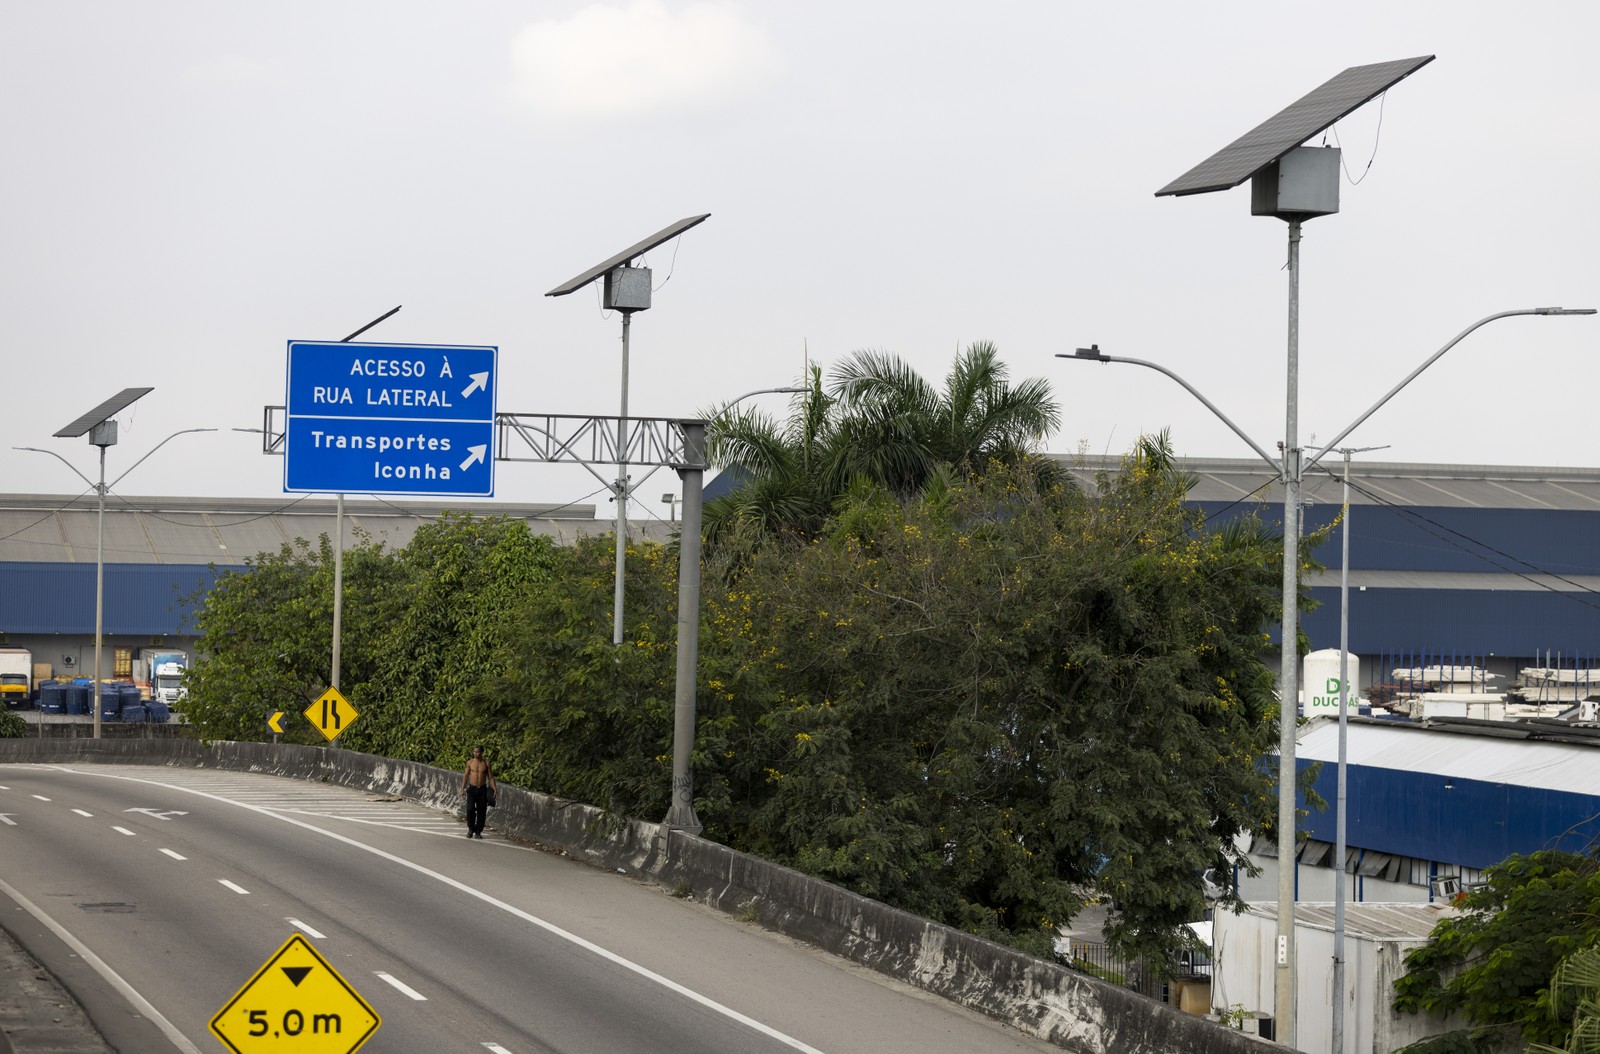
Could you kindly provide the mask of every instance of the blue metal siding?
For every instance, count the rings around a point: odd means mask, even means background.
[[[1349,591],[1349,627],[1351,651],[1362,654],[1392,653],[1409,649],[1422,653],[1483,657],[1489,655],[1532,657],[1549,650],[1569,658],[1600,655],[1600,598],[1586,593],[1557,593],[1546,590],[1471,590],[1369,588]],[[1317,587],[1307,591],[1321,606],[1300,616],[1313,650],[1339,647],[1340,598],[1338,589]]]
[[[1525,854],[1548,848],[1582,849],[1600,835],[1600,797],[1462,778],[1353,765],[1347,766],[1348,846],[1482,869],[1515,853]],[[1335,843],[1336,766],[1325,763],[1314,787],[1329,804],[1323,812],[1312,811],[1303,824],[1310,838]]]
[[[191,619],[194,609],[187,599],[209,589],[221,572],[204,565],[105,564],[103,628],[106,634],[186,635],[194,632]],[[6,563],[0,563],[0,630],[13,634],[94,633],[96,565],[76,563]]]
[[[1538,570],[1562,575],[1600,574],[1600,511],[1438,507],[1397,508],[1379,505],[1358,505],[1353,509],[1350,560],[1352,569],[1483,573]],[[1255,514],[1275,532],[1281,529],[1281,504],[1198,502],[1194,506],[1221,522]],[[1303,523],[1306,533],[1321,529],[1339,518],[1339,505],[1318,505],[1304,508]],[[1337,531],[1313,554],[1325,567],[1338,568],[1341,558],[1341,540]]]

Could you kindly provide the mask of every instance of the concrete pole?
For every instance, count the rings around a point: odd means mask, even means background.
[[[684,421],[684,466],[678,470],[683,483],[683,512],[679,537],[680,553],[672,796],[664,826],[698,836],[703,829],[694,812],[691,757],[695,741],[702,514],[702,490],[705,462],[705,421]]]
[[[1275,1041],[1292,1048],[1295,1044],[1295,873],[1297,862],[1296,730],[1298,714],[1298,581],[1301,454],[1298,445],[1298,364],[1300,219],[1289,220],[1289,292],[1287,358],[1287,404],[1283,462],[1284,483],[1280,701],[1279,795],[1277,828],[1279,864],[1275,988]]]

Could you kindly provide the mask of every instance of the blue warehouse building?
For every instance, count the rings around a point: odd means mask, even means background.
[[[195,611],[218,575],[242,569],[250,558],[305,538],[313,544],[335,534],[335,501],[292,496],[275,499],[140,498],[112,495],[104,516],[102,671],[103,677],[142,680],[138,663],[145,652],[175,650],[193,653]],[[40,495],[0,496],[0,647],[27,649],[40,676],[93,675],[99,504],[92,494],[75,497]],[[398,548],[408,543],[418,528],[446,511],[508,516],[524,520],[534,532],[566,542],[613,529],[611,521],[596,521],[593,505],[531,505],[500,502],[443,502],[428,499],[346,500],[345,531],[347,545],[359,534]],[[633,523],[634,537],[665,537],[666,524]]]
[[[1477,665],[1496,675],[1504,688],[1522,667],[1558,665],[1581,670],[1600,665],[1600,470],[1583,468],[1445,466],[1354,461],[1350,471],[1349,650],[1361,659],[1363,689],[1398,666]],[[1180,459],[1180,467],[1195,479],[1188,500],[1214,521],[1256,516],[1274,533],[1282,529],[1282,487],[1275,472],[1259,459]],[[1302,614],[1302,629],[1312,651],[1339,648],[1341,539],[1338,527],[1312,555],[1325,567],[1303,583],[1317,607]],[[1305,475],[1301,531],[1308,534],[1337,523],[1342,509],[1342,462],[1334,454]],[[1116,459],[1061,459],[1081,481],[1118,466]]]

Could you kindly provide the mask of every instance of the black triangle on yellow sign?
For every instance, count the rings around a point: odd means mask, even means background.
[[[364,1044],[382,1023],[378,1014],[299,933],[294,934],[212,1018],[209,1030],[235,1054],[293,1051],[297,1054],[350,1054]]]

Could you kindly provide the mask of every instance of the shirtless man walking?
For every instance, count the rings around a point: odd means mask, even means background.
[[[482,839],[490,797],[497,793],[497,785],[490,763],[483,759],[483,748],[475,745],[464,769],[462,791],[466,798],[467,837]]]

